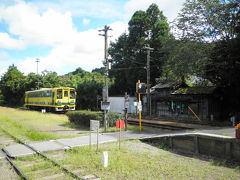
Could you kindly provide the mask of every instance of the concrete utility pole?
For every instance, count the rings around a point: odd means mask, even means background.
[[[104,57],[105,73],[105,86],[103,90],[103,103],[107,104],[108,102],[108,73],[109,69],[108,52],[108,31],[111,30],[110,26],[105,25],[104,28],[104,29],[99,30],[99,32],[103,32],[105,34],[99,34],[100,36],[104,36],[105,41],[104,52]],[[106,133],[108,124],[107,121],[107,114],[108,110],[106,109],[104,109],[104,130]]]
[[[150,117],[151,115],[151,109],[150,94],[150,52],[154,50],[154,49],[148,46],[144,48],[147,50],[147,113]]]
[[[36,58],[37,68],[37,75],[38,73],[38,64],[40,61],[40,59]]]
[[[38,58],[36,58],[37,68],[37,76],[38,74],[38,64],[40,61],[40,59]],[[36,82],[37,86],[37,89],[39,89],[39,86],[40,82],[38,81]]]

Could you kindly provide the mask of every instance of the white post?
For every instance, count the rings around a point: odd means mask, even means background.
[[[102,165],[105,169],[108,165],[108,152],[106,151],[105,150],[102,154]]]

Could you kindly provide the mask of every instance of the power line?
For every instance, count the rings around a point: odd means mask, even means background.
[[[120,70],[124,70],[137,69],[145,69],[147,67],[143,66],[145,67],[132,67],[128,68],[130,67],[126,68],[115,68],[111,69],[111,71]]]

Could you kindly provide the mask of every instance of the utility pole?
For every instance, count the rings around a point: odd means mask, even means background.
[[[109,69],[108,52],[108,31],[111,30],[110,26],[105,25],[104,28],[104,29],[99,30],[99,32],[103,32],[105,34],[99,34],[100,36],[104,36],[105,41],[104,52],[104,57],[105,73],[105,87],[103,89],[103,104],[105,104],[105,105],[109,103],[108,100],[108,73]],[[108,124],[107,119],[107,115],[108,111],[107,108],[102,109],[104,110],[104,130],[106,133]],[[110,104],[109,105],[110,107]]]
[[[37,76],[38,74],[38,64],[40,61],[40,59],[38,58],[36,58],[37,68]]]
[[[38,64],[40,61],[40,59],[38,58],[36,58],[37,68],[37,76],[38,74]],[[40,82],[39,81],[35,82],[37,83],[37,87],[39,90],[39,86]]]
[[[144,48],[147,50],[147,113],[150,117],[151,115],[151,109],[150,94],[150,52],[154,50],[154,49],[148,46]]]

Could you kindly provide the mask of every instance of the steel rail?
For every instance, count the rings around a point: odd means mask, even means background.
[[[24,145],[32,150],[42,157],[46,160],[50,161],[53,165],[58,167],[59,168],[65,173],[76,179],[81,179],[79,180],[85,179],[78,176],[72,172],[65,168],[55,161],[51,159],[42,153],[38,151],[32,147],[25,143],[21,140],[11,134],[5,130],[1,128],[1,129],[4,133],[8,135],[12,138],[17,142],[19,142],[19,143]],[[25,180],[29,180],[26,177],[20,170],[10,159],[10,158],[7,157],[7,154],[6,157],[9,162],[12,166],[18,175]]]
[[[21,170],[17,167],[15,163],[13,163],[11,159],[7,156],[5,157],[8,162],[9,162],[14,169],[17,174],[19,175],[22,180],[28,180],[28,179]]]
[[[151,127],[164,129],[173,130],[190,130],[194,128],[182,127],[170,125],[161,124],[153,123],[146,122],[142,122],[142,125],[147,127]],[[137,125],[140,123],[137,121],[128,120],[129,125],[130,124]]]

